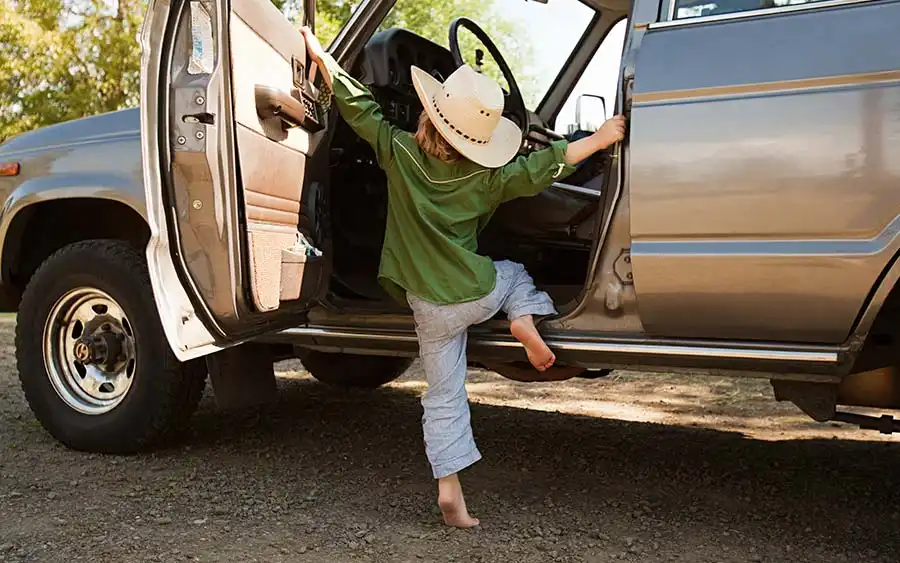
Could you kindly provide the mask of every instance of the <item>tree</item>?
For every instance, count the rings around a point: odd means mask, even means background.
[[[0,0],[0,114],[0,142],[22,132],[63,121],[134,106],[139,103],[140,28],[146,8],[146,0]],[[530,79],[522,70],[531,55],[528,43],[520,40],[513,25],[498,14],[492,0],[398,0],[382,27],[405,27],[446,47],[449,23],[456,15],[466,15],[482,25],[507,58],[528,101]],[[335,37],[358,3],[350,0],[318,0],[317,33],[326,45]],[[272,0],[287,16],[299,23],[302,0]],[[477,40],[465,31],[461,36],[461,48],[467,57],[474,55]],[[488,55],[485,60],[484,72],[500,81],[499,71]]]
[[[493,0],[398,0],[380,27],[382,30],[394,27],[407,29],[445,47],[449,47],[448,31],[450,24],[455,17],[466,16],[478,23],[494,41],[514,73],[518,84],[527,102],[536,98],[534,80],[526,70],[533,54],[530,42],[526,41],[522,29],[517,29],[514,23],[499,13]],[[316,32],[326,46],[334,38],[342,25],[348,19],[358,2],[345,0],[317,0]],[[460,48],[466,63],[475,66],[475,49],[483,46],[469,31],[462,29],[460,33]],[[508,88],[496,63],[486,51],[482,71]]]
[[[0,141],[27,130],[59,122],[136,105],[139,97],[139,70],[140,48],[137,40],[146,4],[138,0],[0,0],[0,98]]]

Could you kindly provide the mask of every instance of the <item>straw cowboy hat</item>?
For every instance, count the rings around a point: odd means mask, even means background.
[[[462,65],[442,83],[417,66],[412,66],[412,80],[419,98],[432,122],[445,139],[462,155],[478,164],[490,168],[500,167],[511,161],[521,146],[522,132],[513,122],[501,116],[504,106],[504,97],[500,86],[492,79],[476,72],[471,66]]]

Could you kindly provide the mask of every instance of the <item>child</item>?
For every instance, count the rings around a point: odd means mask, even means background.
[[[515,198],[534,195],[575,171],[574,165],[623,138],[625,121],[620,115],[609,120],[592,136],[573,142],[557,141],[550,147],[513,160],[520,147],[522,135],[518,126],[501,116],[505,100],[499,84],[463,65],[442,84],[420,69],[412,67],[414,85],[424,108],[414,137],[384,121],[380,107],[365,87],[352,78],[328,55],[308,28],[302,30],[310,55],[334,94],[341,116],[373,149],[388,178],[389,208],[378,279],[395,299],[408,303],[413,312],[428,388],[422,399],[426,453],[438,483],[438,503],[446,524],[467,529],[480,523],[468,513],[457,473],[482,458],[473,439],[465,384],[467,328],[491,319],[501,309],[509,317],[511,334],[522,343],[534,368],[543,371],[554,365],[555,357],[534,326],[533,315],[550,315],[556,312],[548,294],[538,291],[522,265],[507,261],[497,262],[477,254],[477,237],[499,204]]]

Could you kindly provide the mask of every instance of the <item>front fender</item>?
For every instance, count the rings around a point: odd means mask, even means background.
[[[63,201],[69,199],[87,199],[102,200],[120,203],[130,208],[146,221],[146,206],[140,157],[140,136],[132,133],[109,138],[77,142],[26,153],[4,155],[4,159],[15,158],[22,163],[22,180],[7,196],[0,211],[0,240],[5,250],[10,229],[21,214],[41,203]],[[0,261],[0,272],[4,267]]]

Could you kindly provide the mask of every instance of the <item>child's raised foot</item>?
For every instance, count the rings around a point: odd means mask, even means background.
[[[555,362],[556,358],[543,339],[535,326],[531,315],[527,315],[511,321],[510,330],[513,336],[525,347],[528,358],[530,362],[537,370],[542,372],[552,367]]]

